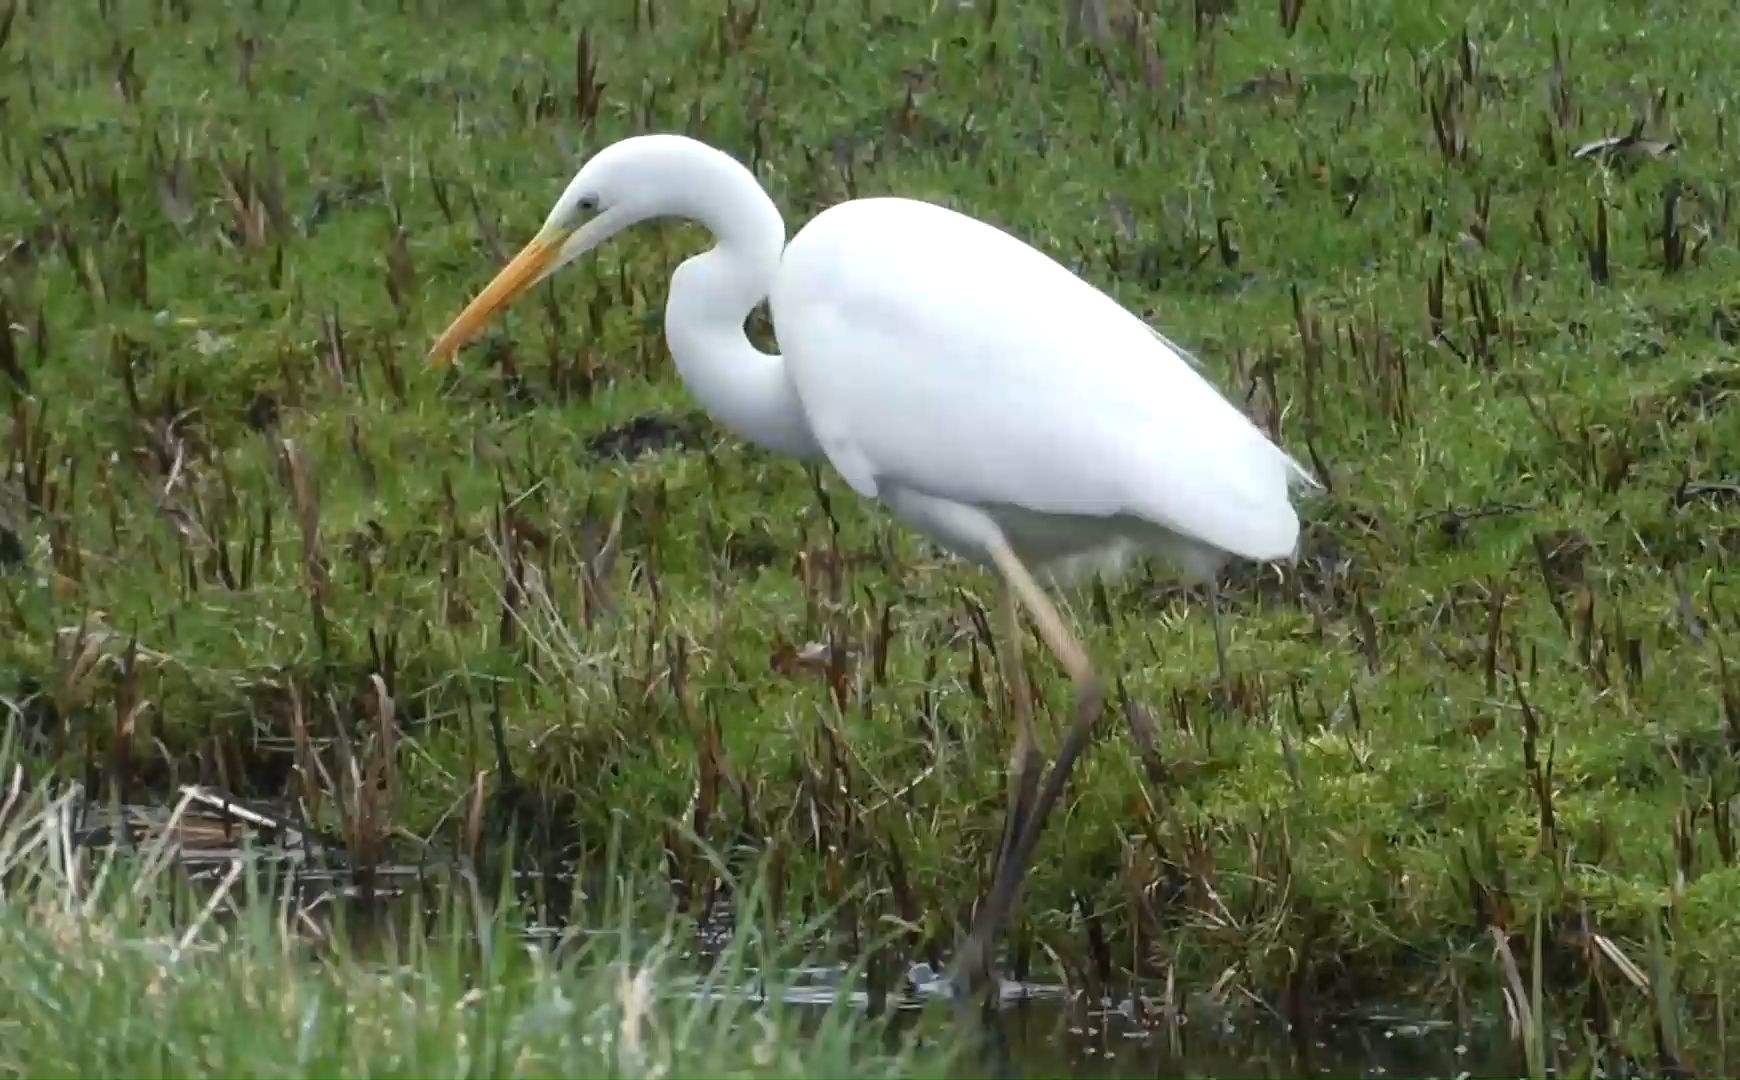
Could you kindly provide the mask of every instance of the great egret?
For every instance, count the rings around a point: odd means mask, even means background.
[[[716,420],[738,435],[775,452],[829,461],[849,486],[958,555],[994,569],[1005,579],[998,606],[999,634],[1010,643],[1001,667],[1016,704],[1017,732],[1010,765],[1010,807],[995,880],[961,961],[970,980],[988,972],[988,945],[1012,905],[1039,831],[1103,705],[1103,688],[1083,651],[1028,567],[1062,583],[1089,569],[1114,571],[1137,550],[1157,551],[1209,592],[1222,675],[1226,667],[1214,577],[1229,557],[1277,560],[1293,555],[1299,528],[1290,490],[1316,481],[1200,376],[1170,343],[1104,293],[1005,231],[937,205],[900,198],[859,198],[824,210],[786,244],[782,215],[749,170],[726,153],[684,136],[654,134],[624,139],[596,153],[573,177],[539,231],[447,328],[432,348],[431,362],[444,362],[515,296],[633,223],[667,216],[697,220],[714,233],[717,246],[680,264],[672,277],[664,326],[679,374]],[[1075,685],[1074,722],[1043,785],[1019,656],[1018,601]],[[766,298],[783,355],[763,354],[745,336],[745,319]]]

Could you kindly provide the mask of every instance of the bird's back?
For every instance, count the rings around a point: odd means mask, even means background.
[[[1291,483],[1310,478],[1140,319],[1047,256],[999,229],[933,204],[885,197],[844,202],[818,215],[788,245],[770,302],[782,351],[817,438],[846,479],[867,496],[888,481],[970,505],[1011,505],[1039,513],[1102,517],[1133,515],[1189,538],[1250,558],[1285,558],[1296,546],[1298,522],[1288,497]]]

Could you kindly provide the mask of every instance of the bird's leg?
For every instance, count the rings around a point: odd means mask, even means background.
[[[993,873],[1011,858],[1032,804],[1039,778],[1040,762],[1033,725],[1032,699],[1026,682],[1017,596],[1008,583],[1001,586],[997,611],[997,636],[1003,641],[999,648],[1004,684],[1008,691],[1015,724],[1015,736],[1009,763],[1009,800],[1004,832]]]
[[[959,959],[958,970],[966,997],[990,979],[990,946],[1015,904],[1028,862],[1050,809],[1057,800],[1077,758],[1090,741],[1104,702],[1104,688],[1083,650],[1037,582],[1007,543],[999,539],[989,550],[994,562],[1014,596],[1028,609],[1044,642],[1069,674],[1075,685],[1073,718],[1052,768],[1041,781],[1033,805],[1025,817],[1008,857],[1000,860],[990,889]]]
[[[1205,586],[1215,638],[1222,708],[1231,709],[1232,689],[1229,673],[1223,624],[1220,608],[1220,594],[1217,577],[1210,575]]]

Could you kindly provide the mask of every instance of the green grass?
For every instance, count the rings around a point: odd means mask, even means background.
[[[74,796],[37,791],[11,803],[0,821],[0,877],[8,884],[0,927],[9,972],[0,993],[0,1069],[11,1075],[417,1076],[446,1075],[898,1075],[941,1070],[950,1061],[935,1039],[884,1037],[883,1026],[841,1000],[827,1009],[783,1005],[783,972],[815,944],[800,933],[772,941],[757,932],[753,903],[745,903],[743,929],[711,962],[688,959],[689,935],[670,922],[659,932],[627,914],[641,907],[625,874],[599,903],[600,926],[550,946],[528,942],[517,906],[484,902],[457,876],[433,893],[437,914],[426,923],[414,904],[396,902],[372,919],[318,905],[309,895],[274,894],[269,864],[252,858],[195,885],[159,847],[103,858],[82,849],[68,862]],[[744,992],[752,986],[769,994],[761,1003]]]
[[[902,918],[896,956],[948,955],[999,837],[1008,733],[993,661],[968,609],[990,599],[986,577],[942,558],[824,472],[831,522],[805,473],[702,424],[698,440],[619,461],[590,440],[639,416],[689,413],[658,329],[669,271],[706,241],[692,228],[639,229],[525,299],[453,380],[422,368],[431,337],[532,231],[586,152],[639,129],[684,129],[751,160],[794,229],[851,193],[929,197],[1004,225],[1065,261],[1200,354],[1213,380],[1292,450],[1326,464],[1331,492],[1310,502],[1298,566],[1239,570],[1226,588],[1239,697],[1231,716],[1211,705],[1212,635],[1202,605],[1148,572],[1066,598],[1103,668],[1154,723],[1151,760],[1115,707],[1041,841],[1014,942],[1078,984],[1099,977],[1077,893],[1099,917],[1117,971],[1337,999],[1378,991],[1441,1000],[1468,986],[1494,1009],[1506,980],[1487,925],[1504,926],[1528,986],[1538,913],[1547,1019],[1577,1032],[1593,999],[1613,1016],[1570,1044],[1656,1059],[1649,1018],[1671,1001],[1688,1063],[1716,1068],[1718,1019],[1740,1021],[1721,979],[1740,941],[1733,817],[1740,777],[1740,636],[1731,566],[1740,545],[1740,382],[1731,63],[1740,29],[1725,2],[1463,5],[1312,0],[1290,34],[1272,5],[1246,3],[1193,25],[1191,5],[1163,5],[1142,24],[1106,0],[1107,34],[1070,38],[1057,5],[771,5],[752,19],[681,0],[558,11],[520,2],[218,6],[113,1],[0,7],[0,294],[8,418],[0,421],[0,681],[40,768],[147,801],[194,780],[300,807],[351,845],[489,853],[513,822],[532,851],[593,864],[614,827],[638,851],[669,845],[681,877],[703,865],[686,827],[740,860],[768,858],[783,917],[833,912],[842,952]],[[1629,131],[1635,117],[1674,154],[1574,160],[1580,143]],[[1644,963],[1657,924],[1674,985],[1640,990],[1594,941]],[[843,643],[834,676],[780,661],[790,646]],[[603,88],[576,96],[575,41],[583,29]],[[462,808],[475,784],[489,797],[472,835]],[[1065,689],[1048,667],[1040,680],[1054,715]],[[372,779],[347,781],[342,752],[370,764]]]

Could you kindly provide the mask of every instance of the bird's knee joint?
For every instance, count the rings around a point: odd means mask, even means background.
[[[1090,670],[1077,677],[1076,698],[1085,706],[1097,708],[1104,704],[1106,697],[1106,687],[1104,682],[1094,671]]]

